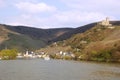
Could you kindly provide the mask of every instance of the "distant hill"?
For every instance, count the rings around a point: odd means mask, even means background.
[[[63,34],[69,31],[71,31],[74,29],[70,28],[66,28],[50,29],[44,29],[34,28],[23,26],[15,26],[5,25],[1,24],[0,27],[0,49],[2,49],[6,47],[8,48],[12,48],[25,49],[32,49],[32,50],[40,48],[45,46],[49,44],[48,42],[53,39],[58,37]]]
[[[2,24],[0,24],[0,49],[4,49],[5,47],[10,48],[26,49],[34,49],[32,50],[47,46],[48,45],[54,42],[61,41],[69,38],[74,34],[80,33],[83,32],[92,27],[91,25],[93,25],[93,24],[82,26],[84,27],[74,28],[61,28],[47,29],[43,29],[30,27],[24,26],[14,26]]]
[[[22,26],[12,26],[4,25],[6,29],[7,28],[9,30],[22,34],[29,36],[35,39],[41,39],[47,41],[48,41],[55,38],[60,36],[61,35],[65,33],[73,30],[73,28],[61,28],[47,29],[34,28],[30,27]]]
[[[78,34],[76,33],[81,33],[85,32],[85,31],[90,29],[95,26],[98,22],[94,22],[96,23],[91,23],[83,26],[77,27],[79,28],[75,28],[71,31],[68,31],[68,32],[64,34],[59,36],[59,37],[52,39],[53,42],[65,40],[69,38],[73,35]],[[120,25],[120,21],[111,21],[109,22],[113,25]]]
[[[46,29],[35,28],[24,26],[14,26],[2,24],[0,24],[0,49],[3,49],[7,47],[8,48],[17,48],[21,50],[30,49],[34,50],[36,49],[40,49],[38,48],[44,47],[52,43],[59,41],[65,40],[76,34],[85,32],[85,31],[90,29],[96,25],[98,23],[92,23],[87,25],[86,25],[76,28],[62,28]],[[120,21],[112,21],[111,23],[115,25],[119,25],[120,23]]]

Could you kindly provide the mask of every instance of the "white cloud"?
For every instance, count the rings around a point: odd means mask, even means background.
[[[22,23],[16,22],[9,22],[6,24],[15,26],[22,25],[29,26],[27,25]]]
[[[34,24],[36,20],[36,19],[33,18],[34,16],[26,14],[24,14],[22,15],[16,16],[10,18],[9,16],[8,20],[8,24],[13,25],[19,25],[30,26],[34,26],[36,24]],[[12,18],[12,20],[10,19]]]
[[[94,0],[76,0],[60,0],[63,1],[65,3],[64,7],[62,6],[60,7],[64,9],[58,9],[54,6],[50,6],[50,4],[43,3],[39,2],[21,2],[17,4],[16,5],[17,8],[21,10],[22,10],[20,14],[18,16],[12,17],[8,19],[9,24],[18,25],[23,25],[36,27],[43,28],[67,27],[76,27],[88,24],[94,22],[99,21],[105,19],[105,17],[110,17],[110,19],[115,19],[116,17],[112,14],[117,14],[119,13],[119,11],[117,7],[119,6],[117,2],[116,1],[120,1],[118,0],[114,0],[115,1],[114,3],[113,0],[108,0],[107,0],[108,2],[101,0],[100,1]],[[35,13],[41,13],[44,12],[46,13],[40,14],[32,14]],[[111,3],[116,4],[114,7]],[[48,13],[48,12],[52,12],[53,13]],[[117,11],[118,13],[116,13]],[[10,19],[12,18],[12,20]],[[65,10],[64,8],[65,7]],[[25,13],[26,12],[28,13]]]
[[[120,7],[120,0],[60,0],[69,7],[75,9],[77,9],[85,11],[98,11],[98,12],[102,11],[100,12],[104,11],[102,12],[107,11],[105,12],[109,11],[110,13],[111,10],[115,11],[113,10],[118,10],[118,7]]]
[[[0,0],[0,6],[3,2],[3,0]]]
[[[87,13],[89,12],[72,11],[63,11],[65,12],[61,12],[55,13],[48,17],[38,17],[38,15],[31,15],[25,14],[18,17],[14,17],[11,22],[11,19],[9,23],[9,24],[16,25],[23,25],[36,27],[43,28],[48,28],[63,27],[76,27],[84,25],[92,22],[99,21],[105,18],[107,16],[104,14],[95,12],[91,12]]]
[[[94,6],[99,7],[97,6],[102,7],[110,6],[113,7],[119,5],[120,3],[119,4],[120,1],[118,0],[98,0],[100,1],[96,0],[81,0],[83,1],[79,0],[61,0],[62,2],[68,5],[72,5],[72,4],[75,6],[74,4],[76,4],[80,6],[84,6],[82,5],[87,6]],[[104,5],[106,6],[103,6]],[[115,6],[113,6],[113,5],[114,5]],[[73,7],[74,6],[72,6],[72,7]]]
[[[35,3],[25,2],[21,2],[14,5],[17,7],[17,8],[26,12],[35,13],[48,12],[52,12],[56,10],[56,7],[48,5],[44,3]]]
[[[2,0],[0,0],[0,7],[1,7],[5,6],[5,2]]]
[[[95,12],[86,12],[76,11],[72,10],[74,11],[69,11],[61,12],[57,14],[56,14],[53,16],[51,17],[56,18],[54,20],[58,23],[64,25],[72,26],[76,27],[82,25],[84,25],[88,23],[99,21],[103,19],[106,19],[104,18],[108,16],[106,15],[101,13]],[[110,16],[110,18],[115,18],[112,16]]]

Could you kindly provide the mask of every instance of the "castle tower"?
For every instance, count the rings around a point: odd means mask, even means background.
[[[109,17],[106,17],[106,25],[109,25]]]
[[[105,26],[108,27],[112,25],[111,23],[110,25],[109,17],[106,17],[106,19],[100,22],[99,25]]]

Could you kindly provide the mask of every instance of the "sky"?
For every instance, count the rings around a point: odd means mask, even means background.
[[[46,29],[49,28],[58,28],[69,27],[73,27],[73,28],[81,26],[94,22],[100,21],[108,17],[111,19],[109,20],[120,20],[120,0],[0,0],[0,24],[17,25],[21,25],[33,27],[42,28]]]

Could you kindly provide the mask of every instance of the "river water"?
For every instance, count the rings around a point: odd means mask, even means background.
[[[120,80],[120,64],[103,63],[87,62],[72,61],[56,60],[51,60],[47,61],[39,59],[32,59],[30,60],[10,60],[0,61],[0,80]]]

